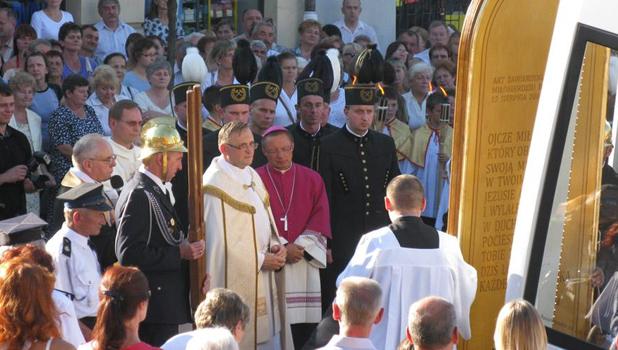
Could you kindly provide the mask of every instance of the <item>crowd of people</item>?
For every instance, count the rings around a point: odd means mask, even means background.
[[[374,28],[360,20],[361,0],[343,0],[341,21],[325,25],[311,18],[298,26],[299,46],[288,49],[276,43],[275,24],[255,8],[242,12],[240,31],[223,19],[210,30],[185,35],[180,23],[170,26],[166,0],[153,0],[141,34],[119,19],[119,0],[98,0],[99,23],[78,26],[57,0],[45,0],[47,6],[32,13],[29,22],[8,8],[0,8],[0,38],[4,84],[0,82],[0,241],[6,246],[0,267],[0,348],[43,349],[316,349],[446,349],[472,336],[468,315],[478,287],[476,270],[464,261],[457,239],[444,233],[447,217],[458,32],[441,21],[405,30],[381,52]],[[534,349],[545,348],[544,330],[532,306],[519,301],[509,305],[497,322],[514,323],[496,329],[496,349],[512,349],[534,340]],[[188,152],[202,152],[205,240],[189,242]],[[187,91],[197,83],[202,87],[203,150],[187,150]],[[194,313],[190,307],[190,265],[203,260],[207,274],[199,283],[206,296]],[[185,81],[183,61],[195,47],[207,72],[199,81]],[[178,36],[173,67],[165,57],[170,27]],[[525,337],[514,328],[537,327],[538,337]]]

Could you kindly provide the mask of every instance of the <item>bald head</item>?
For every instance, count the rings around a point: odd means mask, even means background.
[[[393,206],[393,210],[404,211],[422,210],[423,208],[424,191],[423,186],[419,179],[413,175],[400,175],[391,180],[391,181],[388,185],[386,191],[386,195]]]
[[[412,304],[409,311],[408,324],[408,330],[409,336],[416,349],[438,349],[447,348],[457,341],[456,330],[456,315],[454,307],[450,302],[443,298],[433,296],[424,298]]]

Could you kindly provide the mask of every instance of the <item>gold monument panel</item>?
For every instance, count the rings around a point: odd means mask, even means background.
[[[478,0],[471,3],[462,34],[458,66],[455,126],[450,212],[448,230],[460,238],[464,258],[478,270],[478,285],[476,298],[471,311],[472,339],[461,345],[461,349],[491,349],[495,319],[505,297],[506,279],[515,220],[528,152],[558,1],[516,0]]]

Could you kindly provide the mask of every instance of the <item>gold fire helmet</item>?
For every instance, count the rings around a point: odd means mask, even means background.
[[[157,153],[164,152],[188,152],[178,132],[175,127],[175,120],[171,117],[160,117],[158,118],[154,118],[145,123],[142,129],[140,137],[142,142],[142,146],[139,159],[145,159]]]
[[[606,147],[613,146],[612,141],[612,131],[611,124],[607,121],[605,122],[604,133],[604,144]]]

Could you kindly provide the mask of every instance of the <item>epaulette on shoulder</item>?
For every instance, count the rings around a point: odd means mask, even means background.
[[[68,257],[71,257],[71,242],[69,238],[65,237],[64,236],[63,241],[62,254]]]

